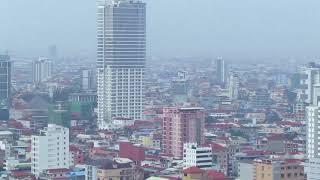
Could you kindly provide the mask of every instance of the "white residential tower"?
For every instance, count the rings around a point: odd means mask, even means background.
[[[44,81],[47,81],[50,77],[51,79],[52,73],[52,63],[51,59],[45,58],[40,58],[37,60],[33,61],[32,67],[33,73],[33,82],[34,84],[38,84]]]

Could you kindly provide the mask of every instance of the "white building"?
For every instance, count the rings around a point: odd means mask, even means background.
[[[96,166],[92,165],[90,165],[86,164],[85,167],[85,180],[95,180],[99,178],[97,178],[97,174],[98,168]]]
[[[142,118],[144,106],[144,90],[146,54],[146,4],[136,0],[111,0],[107,1],[100,1],[98,6],[97,23],[97,55],[98,107],[98,125],[100,129],[108,129],[111,123],[113,117],[122,117],[131,118],[136,120]]]
[[[232,100],[237,100],[239,97],[239,90],[240,82],[239,77],[237,73],[230,73],[229,80],[229,88],[228,86],[229,94],[229,98]]]
[[[53,124],[49,124],[48,127],[43,130],[41,130],[39,135],[33,136],[31,138],[31,161],[32,165],[31,168],[31,172],[37,176],[44,170],[49,169],[69,168],[69,129],[64,127]]]
[[[319,84],[320,82],[320,68],[318,65],[314,64],[306,66],[300,68],[300,88],[298,91],[298,100],[299,98],[300,102],[303,102],[311,104],[313,103],[314,87],[315,84]]]
[[[210,147],[203,147],[199,146],[195,143],[185,143],[183,148],[183,162],[184,168],[187,168],[195,166],[201,168],[212,168],[213,164],[213,159],[212,148]]]
[[[133,119],[127,118],[113,118],[112,123],[109,127],[111,127],[108,129],[112,129],[114,130],[118,129],[122,129],[126,127],[134,125],[134,121],[135,122]]]
[[[51,78],[52,74],[52,63],[51,59],[45,58],[40,58],[37,60],[33,61],[32,67],[33,77],[33,83],[36,84],[46,81],[50,78]]]

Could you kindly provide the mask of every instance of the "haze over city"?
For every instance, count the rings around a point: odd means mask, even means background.
[[[320,0],[97,0],[0,0],[0,180],[320,180],[320,32]]]
[[[266,58],[270,59],[289,58],[299,60],[319,57],[320,35],[320,13],[318,9],[320,2],[316,0],[301,1],[297,0],[265,0],[261,1],[251,0],[243,0],[239,1],[227,0],[147,0],[148,13],[147,24],[148,36],[147,40],[148,48],[148,56],[161,56],[165,57],[180,56],[200,56],[213,57],[220,56],[233,59],[253,59]],[[1,51],[9,50],[14,54],[18,53],[35,56],[39,54],[46,55],[48,46],[54,44],[58,46],[60,53],[68,55],[84,54],[95,57],[95,41],[94,37],[96,32],[95,22],[96,14],[96,1],[92,0],[44,0],[30,0],[26,1],[16,0],[0,0],[0,7],[0,47]]]

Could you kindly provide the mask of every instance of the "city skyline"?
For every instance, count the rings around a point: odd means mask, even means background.
[[[320,45],[320,19],[319,2],[312,0],[301,2],[297,0],[266,1],[248,0],[235,1],[203,0],[99,0],[76,1],[47,0],[0,0],[0,7],[0,117],[0,179],[9,180],[59,180],[63,179],[92,180],[297,180],[320,180],[320,61],[318,49]],[[1,51],[2,46],[9,51]]]

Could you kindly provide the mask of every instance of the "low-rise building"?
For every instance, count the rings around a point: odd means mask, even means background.
[[[187,168],[195,166],[195,167],[204,168],[212,168],[213,164],[213,159],[212,148],[210,147],[202,147],[195,143],[186,143],[184,144],[183,157],[183,162],[184,168]]]

